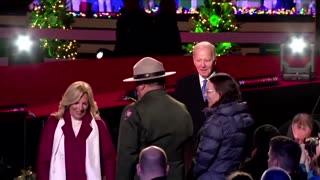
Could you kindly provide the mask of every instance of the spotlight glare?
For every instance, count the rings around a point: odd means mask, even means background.
[[[33,43],[30,37],[31,36],[25,35],[19,35],[15,42],[15,46],[19,49],[17,50],[21,52],[22,51],[24,51],[29,52]]]
[[[293,37],[290,44],[289,45],[290,49],[291,47],[292,53],[299,53],[299,54],[303,53],[303,52],[307,45],[303,38],[301,38]]]
[[[280,57],[281,63],[280,68],[282,75],[283,80],[292,81],[308,81],[315,78],[316,71],[315,64],[316,60],[315,55],[316,55],[315,51],[315,47],[314,43],[310,42],[302,36],[292,36],[288,40],[280,45]]]
[[[96,59],[101,59],[103,56],[103,52],[101,51],[99,51],[96,56],[98,58]]]

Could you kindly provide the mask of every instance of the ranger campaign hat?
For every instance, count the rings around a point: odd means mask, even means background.
[[[123,80],[123,82],[133,82],[150,80],[164,77],[175,74],[177,72],[173,71],[169,72],[165,72],[165,70],[162,63],[155,59],[150,57],[144,57],[135,64],[133,68],[133,77],[129,78]]]

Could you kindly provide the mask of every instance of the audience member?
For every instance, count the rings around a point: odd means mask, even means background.
[[[299,114],[295,115],[288,130],[287,137],[288,137],[296,141],[300,144],[304,143],[304,141],[306,138],[313,137],[317,137],[318,135],[319,128],[317,124],[309,114],[305,113],[297,113]]]
[[[194,163],[193,172],[194,177],[198,179],[225,179],[228,174],[237,170],[241,162],[244,158],[243,155],[243,151],[247,138],[247,133],[253,124],[253,120],[247,109],[246,103],[240,103],[241,96],[238,83],[236,82],[234,78],[227,74],[222,73],[218,73],[209,78],[206,89],[208,101],[208,107],[205,112],[206,118],[205,124],[204,124],[199,133],[200,139]]]
[[[251,158],[244,163],[239,169],[250,174],[253,178],[254,179],[260,179],[261,176],[266,169],[268,169],[268,154],[270,139],[271,139],[276,136],[279,136],[280,134],[277,128],[271,125],[267,124],[259,127],[255,130],[253,143],[254,149],[252,153]]]
[[[71,84],[64,93],[57,112],[51,114],[44,127],[41,137],[38,155],[37,174],[37,180],[46,180],[50,179],[59,180],[63,179],[74,180],[99,179],[105,178],[108,180],[115,180],[115,169],[116,153],[114,148],[107,128],[104,122],[99,115],[98,107],[93,97],[92,89],[88,83],[82,81],[78,81]]]
[[[270,168],[266,170],[263,174],[261,178],[261,180],[291,180],[291,178],[289,174],[284,170],[280,168],[274,167],[272,168]]]
[[[167,175],[169,172],[170,167],[167,163],[167,157],[165,152],[160,148],[156,146],[149,146],[141,151],[139,157],[139,162],[136,167],[137,173],[140,179],[141,180],[166,180]]]
[[[308,173],[308,178],[309,180],[311,179],[315,180],[316,179],[320,179],[320,150],[319,137],[315,137],[311,138],[307,138],[305,144],[300,145],[302,149],[302,154],[300,160],[300,166],[304,171]],[[308,148],[308,152],[307,150]]]
[[[298,143],[284,136],[279,136],[272,138],[270,141],[270,146],[268,154],[269,155],[268,164],[269,168],[272,167],[279,167],[283,169],[290,174],[291,179],[296,180],[308,179],[307,178],[307,174],[302,171],[299,165],[300,161],[301,153],[301,149]]]
[[[170,166],[170,171],[167,178],[177,180],[184,179],[184,156],[186,143],[190,140],[193,132],[192,119],[185,106],[168,95],[165,90],[165,77],[176,73],[174,72],[166,72],[162,63],[150,57],[144,57],[133,66],[133,77],[124,80],[124,82],[135,82],[138,96],[138,100],[124,108],[120,122],[118,145],[118,152],[119,154],[117,166],[117,180],[125,180],[132,179],[135,174],[135,166],[138,160],[138,156],[141,149],[148,146],[153,145],[160,147],[166,152],[168,159],[168,163]]]
[[[121,15],[119,17],[117,21],[116,28],[116,42],[114,52],[115,56],[141,56],[153,54],[152,50],[154,47],[149,43],[151,38],[154,36],[153,31],[154,27],[153,22],[151,15],[147,14],[143,8],[140,9],[139,0],[124,0],[124,7],[120,11]]]
[[[178,30],[176,11],[176,4],[175,0],[160,0],[159,8],[154,18],[155,18],[155,27],[156,37],[155,35],[156,41],[155,45],[156,47],[156,54],[161,55],[179,55],[183,54],[182,51],[182,47],[180,33],[179,28]]]
[[[236,171],[232,173],[231,173],[227,179],[230,180],[253,180],[253,179],[250,174],[249,174],[245,172],[240,171]]]
[[[308,171],[308,180],[320,180],[320,154],[319,154],[313,158],[312,165],[312,171],[311,169],[309,173]]]

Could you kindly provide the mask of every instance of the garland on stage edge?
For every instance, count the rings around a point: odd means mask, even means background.
[[[300,9],[299,11],[294,8],[290,10],[291,9],[273,9],[273,10],[265,8],[245,7],[241,8],[238,8],[234,13],[237,15],[258,16],[260,15],[281,16],[304,16],[309,15],[315,16],[316,13],[315,10],[304,8]],[[97,12],[92,15],[93,18],[116,19],[120,16],[120,12]],[[186,8],[181,7],[177,9],[177,14],[182,15],[195,15],[199,14],[200,9]],[[80,12],[70,12],[71,15],[78,18],[85,18],[89,17],[86,13]],[[148,13],[154,13],[158,11],[158,9],[146,9],[145,11]]]
[[[40,0],[40,5],[36,6],[32,12],[32,22],[31,27],[40,29],[45,28],[52,28],[68,30],[68,29],[72,29],[71,25],[74,21],[74,17],[69,13],[66,6],[66,2],[61,0]],[[75,59],[77,54],[78,45],[76,41],[74,40],[49,39],[41,39],[41,45],[46,51],[48,57],[52,57],[58,59]]]

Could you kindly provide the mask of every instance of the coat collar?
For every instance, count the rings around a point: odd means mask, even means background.
[[[93,118],[93,117],[90,112],[87,112],[83,118],[82,119],[81,118],[82,122],[77,138],[75,135],[72,126],[71,115],[69,110],[66,110],[63,116],[63,117],[65,121],[65,125],[62,126],[62,129],[64,134],[66,138],[67,139],[71,138],[72,139],[79,139],[85,141],[91,132],[92,131],[92,127],[90,125],[91,121]]]

